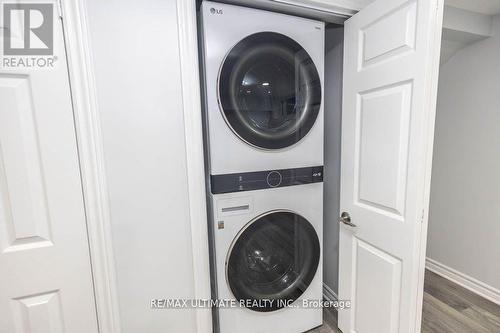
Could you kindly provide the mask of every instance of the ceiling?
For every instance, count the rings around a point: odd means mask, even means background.
[[[455,7],[474,12],[490,15],[495,15],[500,14],[500,0],[445,0],[445,4],[451,6]]]
[[[500,0],[445,0],[446,6],[444,10],[443,29],[441,52],[441,65],[444,64],[458,52],[462,49],[474,43],[492,36],[492,19],[493,15],[500,14]]]

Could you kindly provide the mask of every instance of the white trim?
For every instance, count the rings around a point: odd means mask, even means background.
[[[414,321],[413,332],[421,332],[424,289],[425,268],[428,224],[428,216],[430,201],[430,195],[432,168],[433,149],[438,87],[439,67],[444,6],[444,0],[432,0],[431,6],[435,8],[434,16],[430,18],[429,30],[429,40],[430,46],[427,60],[426,97],[428,102],[427,117],[423,126],[423,140],[426,140],[423,156],[424,160],[422,164],[423,168],[423,191],[421,217],[421,228],[418,241],[418,251],[414,255],[418,257],[416,274],[418,275],[416,294],[416,308],[412,315]]]
[[[225,3],[234,5],[245,6],[259,9],[280,12],[285,14],[303,16],[317,20],[323,21],[329,23],[343,24],[344,21],[349,18],[365,6],[357,1],[347,0],[261,0],[215,0]]]
[[[194,299],[209,299],[211,295],[210,284],[207,213],[206,209],[205,181],[201,103],[198,52],[196,10],[195,0],[177,0],[177,8],[179,43],[181,66],[181,72],[185,136],[188,189],[193,258],[194,288]],[[196,309],[196,319],[197,333],[212,333],[212,318],[210,309]]]
[[[273,2],[281,3],[294,6],[299,6],[299,7],[328,12],[346,17],[347,18],[353,15],[359,11],[366,6],[360,3],[362,1],[342,0],[277,0],[270,0]]]
[[[86,215],[88,234],[98,322],[100,333],[119,333],[120,329],[114,260],[111,239],[111,230],[108,199],[100,125],[91,56],[84,0],[63,0],[61,4],[67,56],[79,156]]]
[[[323,296],[325,300],[333,302],[338,300],[338,296],[329,286],[324,283],[323,284]],[[337,310],[336,307],[335,310]]]
[[[426,262],[426,268],[431,271],[463,287],[482,297],[500,305],[500,290],[493,287],[477,279],[467,275],[443,264],[437,261],[427,257]]]
[[[304,9],[307,11],[319,11],[317,12],[338,16],[339,18],[343,17],[345,19],[350,17],[368,5],[371,0],[217,0],[221,2],[260,8],[269,8],[273,9],[286,8],[298,10]]]

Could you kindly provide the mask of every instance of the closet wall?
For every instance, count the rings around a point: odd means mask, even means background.
[[[500,47],[500,16],[496,16],[493,21],[493,36],[464,48],[442,66],[440,76],[435,136],[427,256],[438,263],[478,280],[482,283],[500,298]]]
[[[86,0],[102,131],[109,196],[114,254],[116,266],[118,296],[122,333],[196,332],[194,309],[164,310],[150,309],[150,299],[155,298],[194,298],[193,264],[186,170],[186,154],[181,84],[176,2],[157,0],[138,1],[134,0]]]
[[[330,297],[336,297],[338,290],[338,264],[339,226],[338,219],[340,215],[339,209],[340,187],[340,161],[341,139],[342,90],[343,76],[343,46],[344,30],[342,26],[328,25],[325,30],[326,34],[325,47],[325,65],[324,106],[325,119],[324,190],[324,246],[323,250],[324,262],[324,276],[325,294]]]

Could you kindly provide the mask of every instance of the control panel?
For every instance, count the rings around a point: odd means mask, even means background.
[[[289,169],[273,170],[253,172],[240,173],[217,175],[211,175],[211,192],[215,194],[237,192],[279,187],[299,185],[321,182],[323,181],[323,166],[318,166],[314,167],[309,167]]]

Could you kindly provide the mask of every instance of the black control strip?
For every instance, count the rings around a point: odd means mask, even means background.
[[[217,175],[211,175],[211,193],[216,194],[247,191],[263,189],[298,185],[323,182],[323,166],[317,166],[315,167],[310,167],[252,172]]]

